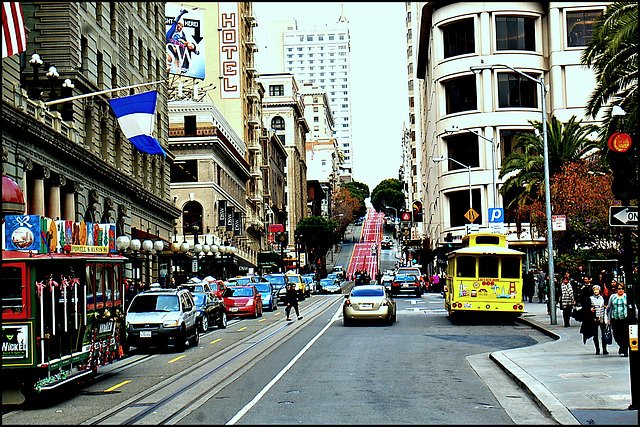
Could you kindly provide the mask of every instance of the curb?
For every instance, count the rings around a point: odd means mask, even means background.
[[[505,350],[490,353],[489,358],[493,361],[528,394],[533,401],[550,417],[559,424],[564,425],[582,425],[561,402],[540,382],[533,377],[510,359],[506,353],[513,350]],[[528,319],[518,318],[516,322],[525,324],[556,340],[561,338],[554,332],[535,322]],[[549,343],[541,343],[535,345],[545,345]]]

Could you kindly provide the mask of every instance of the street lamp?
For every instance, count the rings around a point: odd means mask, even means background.
[[[487,138],[475,131],[470,129],[461,129],[464,131],[470,132],[483,139],[491,143],[492,153],[491,155],[492,159],[492,166],[491,173],[492,177],[493,193],[493,208],[497,207],[497,187],[495,173],[495,158],[496,154],[495,149],[495,142],[493,138]],[[462,130],[457,127],[458,126],[453,126],[450,128],[446,128],[444,133],[451,134]]]
[[[546,87],[543,73],[539,80],[531,76],[505,64],[483,64],[476,66],[471,66],[470,70],[477,74],[483,70],[492,69],[498,67],[504,67],[540,85],[541,89],[543,146],[544,150],[543,154],[544,162],[545,192],[545,199],[547,230],[548,269],[549,281],[549,297],[551,301],[555,301],[555,294],[553,248],[552,220],[551,211],[550,186],[548,145],[547,138],[546,98]],[[555,310],[550,310],[550,318],[552,326],[557,324],[556,314]]]
[[[461,166],[467,169],[469,180],[468,178],[469,184],[469,208],[472,209],[472,196],[471,175],[471,166],[467,166],[453,158],[440,157],[432,158],[435,163],[443,162],[441,161],[448,160],[453,161],[457,163]]]

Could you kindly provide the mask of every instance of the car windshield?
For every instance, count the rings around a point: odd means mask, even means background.
[[[358,288],[354,288],[351,294],[352,297],[375,297],[384,296],[384,292],[382,288],[364,288],[366,289]]]
[[[301,281],[300,277],[296,276],[289,276],[288,280],[289,280],[290,283],[301,283]]]
[[[253,296],[253,293],[251,288],[247,287],[243,287],[241,288],[229,288],[232,292],[232,297],[249,297]]]
[[[413,275],[402,274],[396,275],[395,281],[416,281],[417,279],[417,277]]]
[[[132,302],[129,308],[129,312],[137,313],[148,312],[160,312],[179,311],[180,308],[178,296],[174,295],[156,295],[150,294],[148,295],[137,295]]]
[[[206,294],[194,294],[193,296],[196,306],[201,306],[205,304],[206,302]]]
[[[250,277],[240,277],[242,278],[238,278],[235,280],[237,284],[241,285],[245,285],[251,283],[251,281],[252,281]]]
[[[270,282],[273,284],[279,285],[283,285],[287,282],[285,282],[285,278],[282,276],[266,276],[265,278]]]
[[[182,286],[186,288],[191,292],[204,292],[206,291],[204,285],[200,284],[194,285],[196,284],[186,284]]]
[[[263,293],[270,292],[270,285],[268,284],[262,283],[258,283],[254,285],[256,287],[259,292]]]

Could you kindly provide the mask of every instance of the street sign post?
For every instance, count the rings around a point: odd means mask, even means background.
[[[609,215],[609,225],[613,226],[634,227],[638,227],[638,206],[610,206]]]

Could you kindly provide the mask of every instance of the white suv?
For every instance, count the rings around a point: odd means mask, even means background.
[[[191,347],[199,344],[199,335],[197,325],[197,307],[190,292],[185,289],[153,289],[137,294],[133,299],[127,310],[126,319],[127,336],[125,346],[126,353],[131,345],[139,348],[160,344],[172,344],[180,351],[184,351],[187,338]]]

